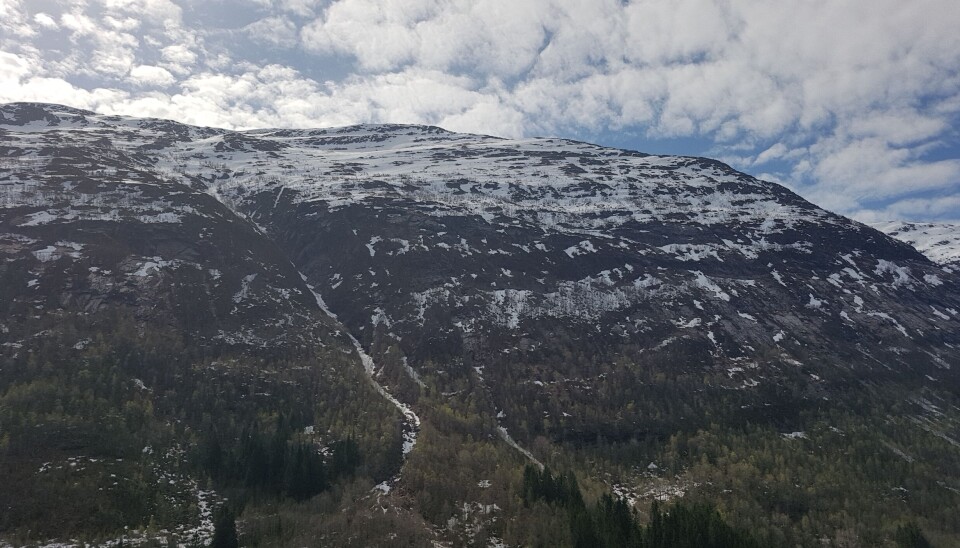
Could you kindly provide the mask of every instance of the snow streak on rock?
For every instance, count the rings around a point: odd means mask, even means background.
[[[350,332],[345,333],[357,351],[369,380],[377,391],[400,411],[404,417],[403,442],[402,452],[404,457],[413,450],[416,444],[417,435],[420,427],[420,420],[417,414],[407,405],[398,400],[374,378],[375,365],[371,356],[365,352],[358,340]],[[336,320],[337,316],[328,308],[321,295],[315,291],[313,287],[308,285],[309,289],[314,296],[319,308],[331,318]],[[306,277],[301,274],[302,278],[306,281]]]
[[[541,470],[543,470],[544,466],[540,461],[533,456],[531,452],[521,446],[511,437],[506,428],[502,426],[498,426],[497,431],[500,437],[509,445],[521,453]]]

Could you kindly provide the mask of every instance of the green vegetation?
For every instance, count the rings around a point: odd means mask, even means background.
[[[688,505],[681,502],[673,505],[665,513],[656,501],[652,506],[650,523],[646,526],[640,525],[636,515],[624,500],[605,494],[592,506],[586,505],[574,475],[570,472],[554,476],[549,469],[540,470],[528,465],[524,471],[522,494],[525,506],[540,502],[566,509],[572,543],[574,547],[619,548],[751,548],[760,546],[746,534],[730,527],[715,509],[703,504]]]
[[[288,496],[296,500],[305,500],[329,488],[330,482],[342,476],[352,474],[360,462],[359,448],[353,438],[335,442],[327,449],[332,454],[328,464],[324,456],[318,453],[315,444],[303,439],[298,439],[288,418],[281,412],[269,432],[258,422],[245,425],[238,435],[234,433],[224,434],[213,432],[203,435],[200,458],[204,470],[221,486],[243,487],[261,493]]]
[[[853,379],[855,372],[839,369],[810,382],[810,367],[766,362],[749,375],[761,380],[758,386],[745,386],[742,373],[728,371],[726,366],[684,364],[682,356],[654,355],[625,348],[622,355],[589,355],[571,347],[566,353],[553,348],[548,355],[558,363],[541,361],[542,356],[513,356],[487,363],[483,374],[497,401],[504,402],[504,422],[514,436],[554,469],[575,470],[588,500],[597,500],[615,484],[635,498],[644,523],[651,519],[650,501],[658,496],[681,496],[691,504],[703,503],[716,507],[730,524],[747,531],[761,546],[818,546],[827,541],[846,546],[895,546],[898,524],[914,523],[933,546],[951,546],[960,536],[960,475],[960,398],[936,384],[884,379],[878,374],[868,382]],[[766,377],[765,368],[776,371],[776,378]],[[606,363],[600,372],[590,363]],[[824,377],[834,375],[829,388]]]
[[[185,344],[174,332],[153,328],[124,316],[82,317],[65,314],[39,317],[18,327],[18,334],[41,333],[29,349],[14,348],[4,353],[0,365],[0,485],[0,533],[11,542],[70,537],[88,541],[116,538],[119,530],[180,531],[189,542],[192,529],[199,525],[201,497],[210,488],[233,501],[242,512],[278,498],[303,501],[346,481],[380,481],[396,473],[400,439],[400,419],[343,353],[293,356],[232,354]]]
[[[919,527],[915,523],[911,522],[904,525],[898,526],[895,537],[898,548],[932,548],[932,544],[928,541]]]
[[[235,516],[228,506],[223,506],[218,510],[214,519],[214,534],[209,546],[211,548],[237,548],[239,544],[238,536],[236,526]]]
[[[958,418],[949,395],[890,383],[854,388],[833,402],[776,386],[737,391],[725,385],[726,373],[677,369],[667,362],[617,357],[604,376],[572,376],[594,356],[558,355],[556,368],[507,361],[487,363],[481,385],[471,362],[425,363],[419,367],[423,388],[405,375],[396,345],[373,344],[384,382],[416,409],[423,422],[416,444],[389,493],[373,487],[397,474],[401,465],[401,417],[370,385],[355,359],[333,343],[314,352],[237,352],[185,342],[174,330],[154,327],[127,316],[50,314],[14,326],[8,340],[25,340],[29,345],[0,349],[0,506],[0,535],[12,544],[67,537],[89,542],[118,537],[118,531],[173,531],[180,542],[191,543],[203,503],[218,507],[225,497],[234,516],[216,515],[217,542],[229,543],[235,534],[244,546],[305,545],[427,545],[438,538],[466,546],[485,546],[491,538],[512,546],[785,546],[835,545],[898,547],[949,546],[960,536],[960,454],[955,446]],[[527,459],[496,436],[499,423],[557,473],[526,467]],[[636,501],[633,506],[611,495],[614,484]],[[680,502],[654,504],[657,497],[681,494]],[[940,414],[925,411],[919,399],[937,404]]]

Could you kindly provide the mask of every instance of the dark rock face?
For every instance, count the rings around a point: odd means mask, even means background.
[[[796,370],[817,393],[876,375],[948,382],[960,360],[960,278],[953,269],[934,264],[911,247],[863,225],[820,209],[787,190],[703,158],[653,156],[558,139],[509,140],[452,133],[424,126],[358,126],[325,130],[263,130],[236,132],[189,127],[172,122],[111,117],[51,105],[15,104],[0,108],[3,275],[7,318],[41,305],[91,309],[120,303],[144,314],[164,314],[207,343],[260,346],[308,344],[300,327],[315,320],[313,298],[298,273],[324,298],[346,328],[375,353],[396,345],[413,370],[450,364],[474,367],[493,391],[508,375],[532,382],[559,352],[585,352],[578,374],[602,373],[605,361],[620,355],[683,356],[678,369],[729,371],[729,387],[749,391],[794,379]]]

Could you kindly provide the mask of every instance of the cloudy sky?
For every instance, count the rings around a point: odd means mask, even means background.
[[[427,123],[453,130],[507,136],[561,136],[649,152],[717,157],[743,171],[785,184],[824,207],[861,219],[960,220],[960,4],[955,0],[79,0],[0,0],[0,101],[46,101],[109,113],[170,118],[190,123],[231,128],[332,126],[364,122]]]

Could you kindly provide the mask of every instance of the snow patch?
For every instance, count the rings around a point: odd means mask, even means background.
[[[374,245],[382,241],[382,238],[379,236],[373,236],[366,245],[371,257],[375,257],[376,251]]]
[[[914,282],[910,274],[910,268],[900,266],[893,262],[880,259],[873,273],[881,276],[885,274],[891,274],[893,278],[892,286],[896,288],[904,286],[908,287],[912,286]]]
[[[715,297],[724,301],[730,302],[730,295],[727,293],[718,285],[700,271],[689,271],[696,276],[695,277],[694,283],[699,287],[706,289],[713,292]]]
[[[241,280],[241,286],[239,290],[233,295],[232,299],[234,303],[239,303],[248,297],[250,289],[250,285],[256,278],[258,274],[254,273],[246,276]]]
[[[596,253],[596,249],[590,240],[583,240],[577,245],[566,248],[564,251],[570,258],[591,253]]]

